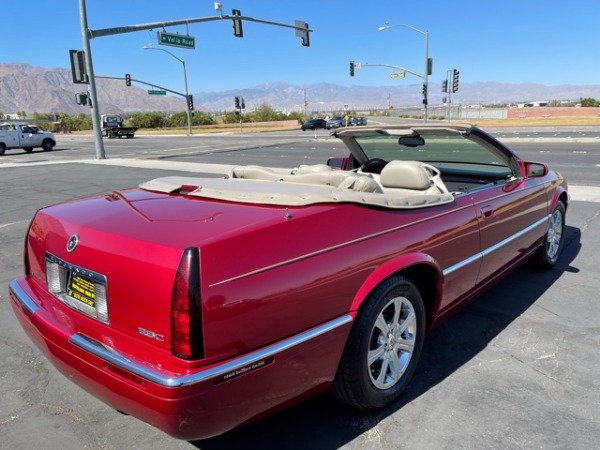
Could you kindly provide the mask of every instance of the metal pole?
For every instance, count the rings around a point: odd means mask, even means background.
[[[184,80],[186,99],[186,105],[187,103],[187,99],[189,98],[188,87],[187,76],[187,72],[185,63],[182,59],[181,61],[183,66]],[[192,135],[192,120],[191,111],[188,105],[187,108],[187,115],[188,131],[188,135]]]
[[[429,60],[428,54],[429,46],[429,32],[425,30],[425,64],[424,79],[424,83],[427,95],[424,99],[424,122],[428,122],[428,96],[429,92],[428,87]]]
[[[187,72],[186,68],[185,61],[179,58],[175,55],[169,51],[161,48],[156,48],[151,46],[151,43],[150,45],[142,47],[145,50],[159,50],[164,52],[168,54],[177,60],[182,63],[184,79],[184,84],[187,115],[188,135],[192,135],[192,122],[191,111],[187,105],[187,101],[189,93],[188,91]]]
[[[98,107],[97,94],[92,61],[90,41],[87,20],[87,14],[85,0],[79,0],[80,18],[83,46],[85,57],[86,71],[89,78],[89,97],[91,104],[91,115],[93,127],[97,160],[106,158],[103,142],[100,118]]]
[[[447,121],[450,122],[451,120],[451,102],[452,88],[450,84],[452,80],[452,75],[451,77],[452,70],[447,70],[447,76],[446,81],[447,79],[448,107],[448,117]]]
[[[378,28],[381,31],[391,28],[396,27],[405,27],[424,35],[425,37],[425,61],[424,74],[421,76],[412,72],[414,75],[419,76],[423,78],[425,90],[427,92],[427,96],[423,98],[424,102],[424,122],[427,122],[428,118],[428,107],[427,102],[428,93],[429,56],[428,57],[429,49],[429,32],[420,30],[412,26],[405,24],[390,25],[386,22],[384,25]]]

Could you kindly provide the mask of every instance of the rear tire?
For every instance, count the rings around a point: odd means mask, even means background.
[[[0,143],[0,156],[4,155],[6,150],[6,146],[4,144]]]
[[[399,398],[414,374],[423,346],[425,330],[425,310],[422,298],[416,286],[408,279],[402,276],[395,276],[386,280],[370,294],[360,312],[348,339],[331,391],[338,399],[360,410],[371,410],[385,407]]]

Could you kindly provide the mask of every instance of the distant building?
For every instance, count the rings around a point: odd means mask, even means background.
[[[521,103],[517,105],[519,108],[530,107],[541,107],[548,106],[549,101],[533,101],[535,102]]]

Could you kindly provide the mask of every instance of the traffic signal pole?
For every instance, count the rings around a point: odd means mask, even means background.
[[[119,34],[156,29],[163,29],[168,26],[172,26],[229,19],[234,22],[243,20],[294,29],[297,36],[301,38],[302,46],[309,46],[309,35],[313,30],[309,28],[308,24],[297,19],[293,25],[242,16],[238,9],[233,15],[222,15],[216,16],[184,19],[169,21],[94,30],[88,28],[87,13],[85,0],[79,0],[80,22],[85,59],[86,72],[89,78],[89,95],[97,158],[102,159],[106,158],[102,137],[102,133],[98,105],[91,52],[90,39]],[[241,21],[239,30],[241,33]]]
[[[87,13],[85,0],[79,0],[80,16],[80,21],[85,59],[85,65],[89,83],[88,92],[90,103],[92,123],[93,127],[96,152],[96,159],[105,159],[106,155],[103,143],[100,115],[98,109],[98,105],[96,87],[94,77],[90,42],[88,32]]]

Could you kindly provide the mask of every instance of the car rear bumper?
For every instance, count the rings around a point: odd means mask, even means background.
[[[326,391],[333,379],[354,317],[348,314],[289,338],[243,356],[181,373],[168,372],[129,355],[122,354],[116,349],[80,333],[74,333],[65,328],[57,316],[62,305],[51,306],[39,301],[24,277],[10,282],[9,297],[16,316],[29,336],[55,366],[66,376],[87,391],[117,410],[134,416],[177,438],[189,440],[200,439],[223,433],[245,423]]]

